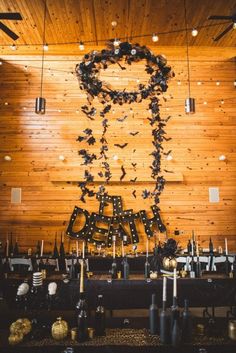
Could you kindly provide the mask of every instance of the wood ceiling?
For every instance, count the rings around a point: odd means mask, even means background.
[[[176,45],[181,46],[186,45],[184,17],[184,0],[57,0],[47,0],[46,35],[46,41],[49,45],[61,43],[61,53],[63,53],[64,42],[75,46],[78,41],[88,42],[88,46],[103,45],[105,40],[111,38],[119,38],[128,39],[142,44],[153,45],[151,38],[151,33],[159,33],[159,40],[154,46]],[[236,45],[236,30],[232,30],[216,43],[212,40],[229,25],[229,21],[217,21],[207,20],[208,15],[231,15],[236,12],[236,0],[186,0],[188,28],[199,28],[199,33],[197,37],[189,35],[190,45],[231,47]],[[20,12],[24,21],[2,21],[11,29],[21,37],[14,43],[19,47],[39,46],[42,42],[43,34],[43,24],[44,0],[0,0],[0,12]],[[0,30],[0,43],[2,47],[1,52],[4,52],[4,47],[8,46],[14,42]],[[111,21],[117,21],[117,26],[112,28]],[[19,53],[23,53],[22,47]]]

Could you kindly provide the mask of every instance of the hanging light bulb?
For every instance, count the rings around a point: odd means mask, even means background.
[[[233,28],[235,31],[236,27],[236,22],[234,22],[233,24]]]
[[[185,21],[185,27],[186,45],[187,64],[188,82],[188,98],[186,98],[185,103],[185,111],[187,114],[191,114],[195,113],[195,99],[191,97],[190,77],[190,68],[189,53],[189,49],[188,34],[187,19],[186,0],[184,0]]]
[[[17,48],[15,44],[13,44],[10,46],[11,50],[15,51]]]
[[[236,87],[236,80],[234,80],[234,87]]]
[[[45,42],[45,38],[46,20],[46,1],[48,0],[45,0],[44,5],[44,15],[43,34],[43,47],[42,56],[41,75],[40,92],[40,96],[36,98],[35,105],[35,113],[38,114],[45,114],[46,108],[46,99],[42,96],[43,86],[43,78],[44,62],[45,46],[47,45]]]
[[[194,28],[193,28],[191,33],[193,37],[196,37],[198,34],[198,30]]]
[[[85,48],[84,44],[81,40],[79,44],[79,48],[82,52]]]
[[[159,39],[158,35],[155,33],[152,35],[152,40],[153,42],[157,42]]]
[[[46,51],[48,51],[49,48],[47,43],[46,42],[43,46],[43,49]]]

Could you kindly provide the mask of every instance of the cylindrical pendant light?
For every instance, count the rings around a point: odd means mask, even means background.
[[[42,97],[37,97],[35,101],[35,113],[38,114],[45,114],[46,106],[46,99]]]
[[[188,34],[187,17],[186,4],[186,0],[184,0],[185,21],[185,27],[186,43],[186,47],[187,63],[188,81],[188,98],[186,98],[185,103],[185,111],[187,114],[191,114],[195,113],[195,99],[191,97],[190,77],[190,70],[189,51],[189,47]]]
[[[44,0],[44,17],[43,34],[42,53],[42,57],[41,74],[40,93],[40,97],[37,97],[35,101],[35,113],[38,114],[45,114],[46,108],[46,99],[42,97],[43,85],[43,78],[44,60],[45,42],[45,37],[46,19],[46,0]]]
[[[190,98],[190,97],[186,99],[185,102],[185,112],[189,114],[191,114],[195,113],[195,100],[194,98]]]

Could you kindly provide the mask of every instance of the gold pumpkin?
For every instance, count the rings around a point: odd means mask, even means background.
[[[11,334],[8,338],[9,344],[11,345],[15,345],[20,343],[21,341],[22,343],[23,337],[24,337],[22,333],[19,332],[15,334]]]
[[[32,327],[30,320],[26,318],[21,318],[17,320],[16,323],[16,324],[18,323],[22,325],[22,328],[21,328],[23,335],[26,335],[31,331]]]
[[[163,259],[163,263],[162,261],[164,269],[168,270],[172,270],[177,267],[177,261],[175,257],[164,257]]]
[[[22,324],[18,322],[13,322],[10,326],[10,331],[11,335],[16,335],[20,332],[22,332]]]
[[[52,337],[56,340],[63,340],[66,336],[67,338],[68,332],[68,325],[66,321],[62,320],[62,319],[60,316],[55,323],[54,322],[51,329]]]

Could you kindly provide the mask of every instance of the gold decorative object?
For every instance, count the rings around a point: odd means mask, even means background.
[[[177,267],[177,261],[175,257],[164,257],[163,260],[163,265],[164,269],[168,270],[172,270]]]
[[[32,327],[30,320],[26,318],[22,318],[18,319],[15,323],[15,324],[20,325],[21,325],[21,329],[20,331],[24,334],[22,335],[26,335],[31,331]]]
[[[118,271],[117,274],[117,278],[120,279],[121,279],[122,276],[121,271]]]
[[[71,331],[71,339],[72,341],[76,341],[77,335],[77,328],[75,327],[76,328],[72,328]]]
[[[9,344],[11,345],[15,345],[20,343],[21,341],[22,343],[23,337],[24,337],[22,333],[19,332],[15,334],[11,334],[8,338]]]
[[[56,340],[63,340],[66,336],[67,338],[68,332],[68,325],[66,321],[62,320],[62,319],[60,316],[55,323],[54,322],[51,329],[52,337]]]
[[[158,273],[155,271],[156,272],[150,271],[150,278],[153,279],[157,279],[158,277]]]
[[[228,324],[228,334],[229,338],[235,341],[236,341],[236,320],[230,320]]]
[[[185,278],[187,275],[187,270],[186,272],[183,268],[180,272],[180,276],[183,278]]]
[[[10,331],[11,335],[16,335],[21,332],[22,328],[22,324],[18,322],[13,322],[10,326]]]
[[[88,328],[88,335],[90,339],[93,339],[94,337],[94,329],[92,328]]]

